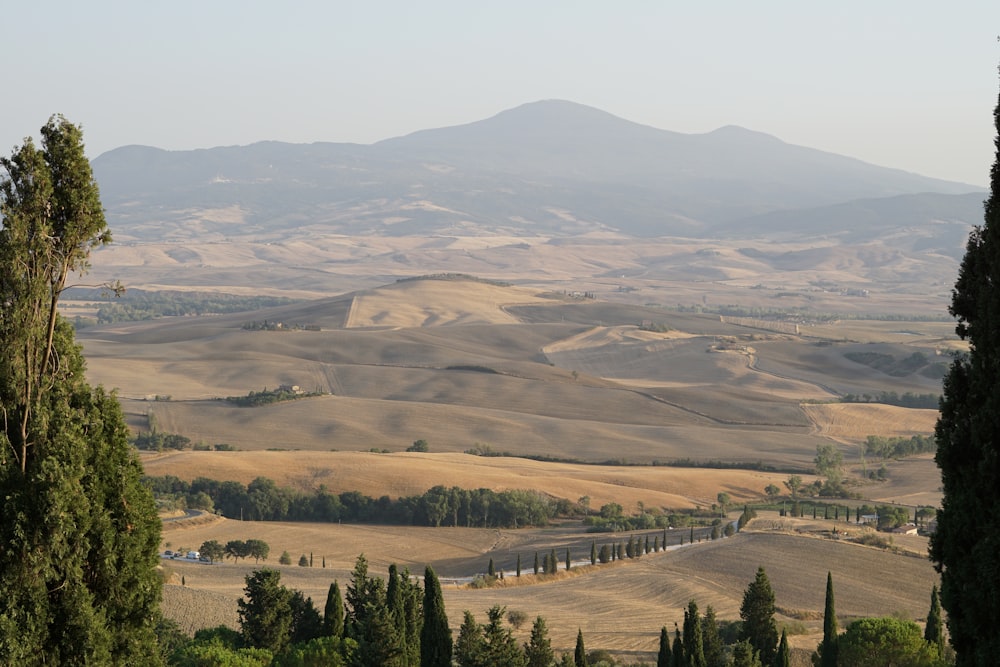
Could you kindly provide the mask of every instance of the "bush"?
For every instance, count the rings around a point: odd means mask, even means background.
[[[279,558],[279,563],[283,565],[291,565],[291,557],[288,551],[284,551]]]

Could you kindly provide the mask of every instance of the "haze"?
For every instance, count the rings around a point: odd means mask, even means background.
[[[418,130],[476,121],[528,101],[557,98],[590,105],[640,123],[684,133],[701,133],[732,124],[775,135],[785,141],[935,177],[982,186],[986,183],[992,152],[1000,3],[980,1],[951,5],[930,2],[838,3],[629,3],[626,8],[599,2],[415,3],[227,2],[199,3],[185,1],[166,4],[64,3],[55,12],[50,5],[19,3],[5,9],[0,35],[5,45],[5,103],[0,106],[0,151],[5,154],[57,112],[84,126],[91,158],[121,145],[140,144],[175,150],[276,140],[369,143]]]

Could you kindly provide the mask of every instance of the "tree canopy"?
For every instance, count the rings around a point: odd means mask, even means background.
[[[150,492],[140,484],[142,469],[130,446],[124,416],[114,395],[86,383],[82,356],[69,324],[60,317],[56,306],[71,277],[85,273],[91,249],[111,241],[97,187],[84,151],[81,129],[56,115],[43,128],[40,149],[29,139],[0,163],[7,176],[0,177],[0,405],[4,417],[0,431],[0,495],[4,502],[0,533],[0,664],[157,664],[160,660],[155,639],[161,584],[157,571],[160,524]]]
[[[971,232],[948,311],[957,319],[956,334],[968,343],[968,353],[957,356],[945,378],[938,422],[935,431],[937,446],[936,461],[941,471],[943,491],[942,509],[937,514],[938,527],[931,541],[931,556],[941,574],[941,604],[947,612],[949,633],[958,665],[993,665],[1000,654],[1000,598],[995,591],[996,574],[1000,568],[1000,419],[1000,301],[1000,179],[1000,137],[995,138],[996,158],[991,171],[991,194],[985,205],[984,224]],[[1000,102],[994,110],[995,129],[1000,134]]]

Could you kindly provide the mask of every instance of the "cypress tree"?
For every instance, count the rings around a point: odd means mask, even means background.
[[[85,364],[71,327],[58,313],[58,301],[70,278],[86,272],[91,249],[111,242],[97,185],[84,151],[81,129],[56,115],[42,129],[41,150],[29,139],[0,165],[8,174],[0,179],[0,411],[0,494],[3,516],[0,527],[0,664],[159,664],[155,633],[162,584],[158,575],[160,526],[151,493],[141,484],[142,468],[129,443],[129,432],[117,398],[85,381]]]
[[[666,626],[663,626],[660,633],[656,667],[671,667],[671,663],[672,659],[670,641],[669,635]]]
[[[597,559],[597,554],[596,541],[592,541],[591,549],[590,554],[590,560],[592,565],[596,565]]]
[[[520,578],[521,576],[521,558],[520,554],[517,555],[516,566],[516,577]]]
[[[534,555],[534,562],[533,569],[536,576],[539,572],[539,568],[540,570],[539,563],[538,552],[536,551]]]
[[[832,573],[828,572],[824,616],[824,633],[822,641],[818,647],[814,661],[818,660],[817,667],[837,667],[838,643],[838,625],[835,612],[834,593],[832,579]]]
[[[764,568],[759,567],[754,581],[750,583],[744,593],[740,614],[743,621],[740,638],[747,640],[759,656],[762,663],[768,665],[773,662],[779,638],[774,617],[775,609],[775,597]]]
[[[687,667],[706,667],[701,620],[696,602],[692,599],[684,613],[683,638],[684,650],[687,660]]]
[[[454,647],[454,656],[459,667],[480,667],[485,664],[486,645],[481,626],[475,620],[471,613],[467,609],[464,613],[464,619],[459,631],[459,635]]]
[[[706,611],[702,625],[703,645],[704,649],[705,661],[707,667],[726,667],[727,660],[722,639],[719,633],[719,628],[715,612],[712,606],[708,605]]]
[[[1000,569],[1000,422],[994,417],[1000,413],[1000,233],[1000,136],[996,136],[990,195],[984,206],[984,224],[971,232],[948,312],[959,321],[955,330],[960,338],[968,342],[968,352],[955,358],[944,380],[939,419],[935,431],[937,443],[936,461],[941,471],[944,492],[941,509],[937,512],[937,530],[931,538],[931,556],[941,576],[940,602],[948,614],[948,628],[958,667],[995,664],[1000,651],[1000,598],[996,594],[996,574]],[[994,109],[995,132],[1000,133],[1000,101]]]
[[[324,636],[335,637],[339,638],[343,636],[344,626],[344,605],[338,582],[334,581],[330,586],[326,603],[324,610],[323,627],[323,632]]]
[[[452,656],[452,641],[439,581],[432,568],[428,565],[425,570],[424,583],[423,621],[420,636],[420,667],[450,667]]]
[[[944,634],[942,613],[937,585],[932,586],[931,601],[931,606],[927,618],[924,636],[925,640],[936,649],[939,657],[943,657],[944,645]]]
[[[588,662],[583,638],[582,629],[578,629],[578,633],[574,653],[574,659],[575,667],[588,667]]]
[[[488,568],[488,574],[491,578],[496,576],[496,571],[493,558],[490,558]]]
[[[567,548],[565,554],[565,568],[567,571],[571,569],[571,556],[569,548]]]
[[[676,667],[684,667],[686,664],[685,660],[684,648],[679,628],[675,622],[675,634],[672,646],[672,664]]]
[[[790,650],[785,629],[783,629],[781,635],[774,662],[774,667],[791,667],[791,663]]]

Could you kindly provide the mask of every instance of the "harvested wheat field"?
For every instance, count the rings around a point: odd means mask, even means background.
[[[554,648],[571,651],[578,627],[583,630],[589,648],[605,648],[619,654],[649,659],[657,644],[659,628],[682,622],[686,603],[693,598],[702,610],[711,603],[720,619],[736,620],[743,591],[760,564],[765,567],[775,591],[780,623],[792,623],[799,633],[791,637],[792,646],[813,649],[822,626],[826,571],[833,572],[838,614],[842,622],[860,616],[900,613],[919,620],[926,616],[931,586],[938,580],[928,560],[828,539],[780,533],[750,531],[725,540],[702,543],[606,565],[578,567],[548,578],[531,576],[530,552],[526,552],[522,578],[507,577],[499,586],[481,589],[445,584],[444,595],[450,621],[456,634],[465,608],[482,620],[488,607],[497,604],[546,618]],[[441,569],[456,569],[464,559],[467,575],[483,571],[486,557],[556,543],[545,532],[480,530],[337,526],[324,528],[331,533],[328,544],[339,552],[328,557],[325,571],[316,560],[313,568],[275,565],[275,545],[268,566],[280,569],[284,584],[300,589],[322,604],[329,584],[336,578],[344,585],[354,561],[353,551],[366,553],[373,574],[384,574],[390,561],[410,566],[411,571],[422,572],[421,557],[444,556],[452,565],[442,564]],[[209,565],[178,563],[170,566],[185,576],[189,590],[205,591],[204,605],[223,603],[227,594],[233,605],[242,592],[243,577],[255,567],[252,563]],[[227,522],[211,531],[206,529],[165,533],[165,537],[190,539],[191,543],[212,534],[214,539],[278,536],[259,524]],[[318,526],[287,526],[273,529],[288,531],[287,540],[299,540],[300,549],[290,550],[294,562],[310,541],[319,540]],[[517,631],[520,639],[527,640],[530,624]],[[221,609],[209,615],[213,620],[221,617]],[[176,596],[170,586],[165,597]]]
[[[527,489],[574,502],[589,495],[591,507],[597,508],[609,502],[617,502],[630,512],[641,502],[648,508],[682,509],[713,504],[719,492],[726,491],[736,502],[759,499],[768,484],[780,484],[787,474],[740,470],[723,470],[653,466],[604,466],[543,462],[513,457],[484,457],[461,454],[275,451],[219,452],[185,451],[143,455],[143,464],[147,475],[173,475],[189,481],[200,476],[223,481],[234,480],[245,484],[260,476],[270,477],[280,486],[290,486],[303,490],[312,490],[323,484],[332,492],[357,491],[375,497],[387,495],[393,498],[420,494],[434,486],[490,489],[494,490]]]
[[[909,437],[915,435],[927,435],[933,433],[938,414],[938,410],[906,408],[882,404],[839,403],[837,404],[806,404],[801,407],[816,425],[820,434],[836,439],[854,442],[864,442],[869,435],[879,435],[885,437]]]

